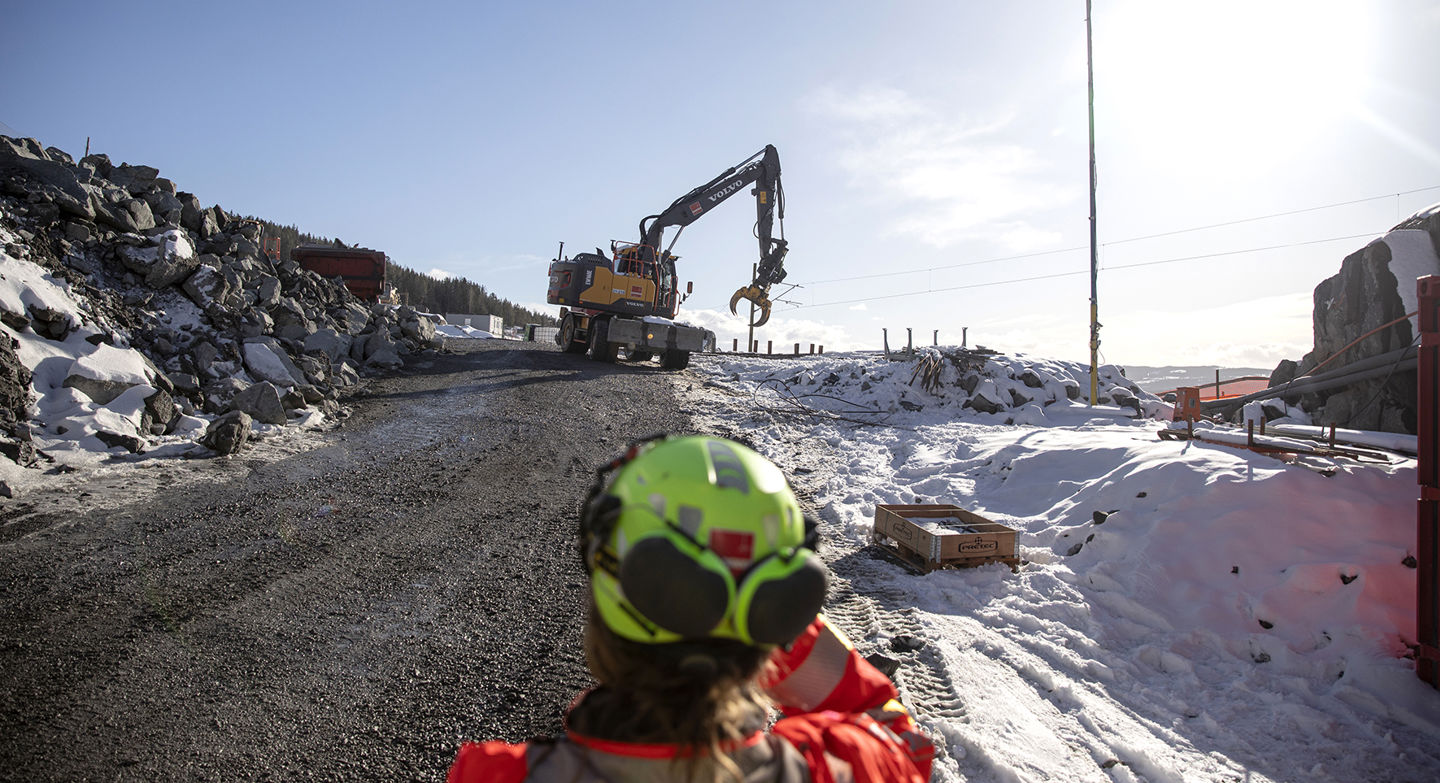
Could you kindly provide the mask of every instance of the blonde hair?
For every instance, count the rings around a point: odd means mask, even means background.
[[[742,777],[739,769],[724,751],[723,743],[742,739],[765,725],[769,703],[755,682],[769,660],[770,649],[727,639],[712,639],[661,644],[638,643],[619,637],[605,625],[592,601],[584,639],[585,656],[591,672],[602,687],[588,695],[584,708],[571,715],[570,727],[579,733],[631,742],[674,744],[681,748],[676,760],[687,759],[687,778],[693,778],[700,760],[708,755],[736,780]]]

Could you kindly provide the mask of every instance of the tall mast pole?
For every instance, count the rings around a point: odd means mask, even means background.
[[[1091,14],[1091,0],[1086,0],[1087,69],[1088,87],[1089,135],[1089,160],[1090,248],[1091,252],[1090,267],[1090,373],[1091,379],[1089,403],[1095,405],[1098,394],[1098,359],[1099,337],[1097,276],[1098,272],[1098,261],[1096,191],[1097,182],[1095,148],[1093,52]]]
[[[750,325],[748,329],[747,346],[747,352],[757,352],[754,337],[754,314],[755,304],[752,298],[749,307],[749,319]],[[752,264],[752,290],[755,285],[758,274],[758,264]]]

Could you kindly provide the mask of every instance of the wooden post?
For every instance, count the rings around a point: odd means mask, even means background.
[[[823,355],[824,351],[824,347],[823,344],[819,346],[819,350],[818,352]]]
[[[747,345],[751,346],[750,352],[756,352],[758,345],[754,337],[755,305],[754,300],[749,300],[749,323],[747,341]],[[758,273],[758,264],[752,264],[752,288],[754,287]]]
[[[794,355],[798,356],[800,353],[800,343],[798,342],[794,344]]]
[[[815,345],[816,344],[813,343],[809,344],[809,353],[812,355],[816,354],[815,353]]]
[[[766,350],[767,357],[773,353],[773,340],[767,340],[767,352]]]

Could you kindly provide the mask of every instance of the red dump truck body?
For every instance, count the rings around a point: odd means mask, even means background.
[[[349,290],[358,298],[368,302],[378,302],[385,289],[385,275],[387,256],[383,252],[365,248],[340,248],[324,245],[301,245],[291,250],[291,258],[304,268],[327,278],[341,277]]]

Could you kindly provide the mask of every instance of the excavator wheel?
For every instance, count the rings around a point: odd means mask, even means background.
[[[619,345],[612,343],[608,341],[608,320],[594,320],[591,325],[590,332],[589,354],[591,359],[602,362],[613,363],[617,360],[618,356]]]
[[[635,349],[630,352],[628,356],[629,361],[643,362],[648,361],[653,358],[653,354],[651,351],[642,349]]]
[[[684,369],[688,366],[690,359],[690,352],[681,350],[666,350],[661,353],[660,361],[663,369],[672,370],[679,370]]]
[[[574,317],[567,316],[562,323],[558,341],[566,353],[583,353],[589,348],[585,341],[575,340],[575,334],[576,330]]]

